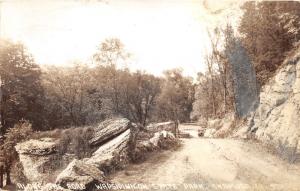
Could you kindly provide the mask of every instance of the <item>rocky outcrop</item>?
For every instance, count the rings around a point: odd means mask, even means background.
[[[218,138],[223,138],[229,135],[233,130],[235,118],[234,119],[234,114],[232,113],[228,113],[222,120],[218,129],[214,134],[213,137]]]
[[[91,145],[95,146],[100,145],[105,142],[109,140],[123,132],[130,128],[131,124],[129,120],[125,118],[115,118],[117,119],[112,119],[106,120],[102,122],[96,127],[94,129],[94,133],[93,138],[89,141]]]
[[[220,119],[212,119],[207,121],[206,129],[200,129],[198,133],[199,133],[198,135],[208,138],[223,138],[227,136],[233,131],[233,127],[235,119],[234,117],[234,113],[228,113],[224,118]]]
[[[216,129],[211,129],[213,128],[209,129],[206,129],[204,133],[203,137],[208,138],[213,138],[215,133],[216,133]]]
[[[126,163],[127,157],[127,152],[128,144],[130,136],[130,129],[129,129],[124,132],[115,138],[101,146],[94,152],[91,158],[85,159],[84,160],[87,164],[91,164],[96,166],[100,169],[103,169],[108,167],[112,165],[112,163],[117,161],[119,166],[122,163]]]
[[[300,130],[299,126],[300,122],[300,49],[298,53],[292,58],[287,59],[284,64],[284,67],[280,69],[277,74],[261,89],[259,106],[255,112],[248,118],[248,122],[235,133],[236,136],[245,137],[253,136],[267,144],[273,145],[288,158],[292,159],[295,156],[300,152],[300,144],[298,144],[300,137]]]
[[[154,135],[149,141],[154,147],[160,146],[159,145],[159,143],[166,139],[173,139],[174,141],[175,137],[172,133],[162,130],[164,131],[156,132]]]
[[[52,154],[55,152],[56,152],[56,143],[54,139],[50,138],[44,138],[37,140],[33,140],[33,139],[19,144],[16,146],[16,150],[21,154],[31,155],[42,156]]]
[[[53,158],[56,152],[56,141],[55,139],[47,138],[42,138],[44,139],[34,140],[30,140],[16,145],[16,150],[19,154],[19,158],[22,164],[24,169],[24,173],[27,178],[28,179],[33,182],[39,181],[43,181],[43,180],[47,181],[49,172],[46,168],[52,168],[48,165],[51,163],[49,163]]]
[[[157,131],[160,129],[171,129],[172,130],[174,123],[169,122],[156,125],[152,124],[153,132],[138,128],[138,126],[123,118],[117,118],[104,121],[93,130],[94,134],[91,140],[86,140],[87,145],[90,149],[88,154],[92,155],[91,157],[78,160],[75,155],[71,150],[61,151],[60,147],[62,143],[60,140],[49,138],[44,138],[36,140],[30,140],[19,144],[15,146],[24,169],[24,173],[30,182],[39,182],[43,183],[38,187],[29,185],[25,188],[29,191],[36,190],[59,190],[63,191],[72,190],[92,190],[96,189],[95,184],[103,183],[107,183],[104,175],[118,169],[124,168],[132,159],[132,154],[138,152],[138,156],[144,156],[148,152],[157,149],[167,149],[178,143],[173,134],[165,130]],[[52,184],[43,184],[49,182]],[[72,142],[67,144],[72,144]]]
[[[95,166],[76,159],[74,159],[67,167],[66,169],[61,172],[58,176],[55,183],[65,188],[67,188],[73,190],[90,190],[88,191],[96,190],[95,184],[99,184],[107,182],[106,181],[103,172],[101,171]]]
[[[150,139],[146,140],[139,140],[137,143],[135,150],[134,156],[134,160],[140,162],[145,160],[147,156],[146,153],[151,152],[155,150],[163,149],[167,149],[178,146],[179,144],[178,140],[175,137],[173,133],[166,131],[163,130],[163,131],[158,132],[154,133],[154,134]]]

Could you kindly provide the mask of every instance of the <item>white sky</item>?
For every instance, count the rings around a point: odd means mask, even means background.
[[[78,60],[83,62],[87,61],[96,50],[97,45],[106,38],[111,37],[115,37],[120,38],[129,52],[133,54],[129,67],[133,69],[141,69],[157,75],[161,74],[163,70],[179,67],[184,69],[185,74],[190,75],[195,77],[197,72],[204,70],[203,57],[209,44],[206,29],[223,17],[216,18],[207,13],[203,6],[203,0],[106,0],[99,1],[84,0],[2,0],[1,13],[1,37],[8,38],[15,41],[22,41],[33,55],[37,63],[44,64],[66,65]],[[213,8],[218,7],[214,3]]]

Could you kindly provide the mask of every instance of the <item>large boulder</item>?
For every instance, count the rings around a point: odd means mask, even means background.
[[[164,149],[168,149],[179,145],[178,138],[177,140],[173,134],[173,133],[166,131],[163,131],[165,130],[154,133],[154,134],[150,139],[146,140],[140,140],[138,141],[136,146],[134,155],[134,159],[136,162],[140,162],[145,160],[147,156],[146,154],[155,150]]]
[[[211,119],[207,121],[207,127],[205,128],[212,129],[218,129],[222,127],[222,120],[220,119]]]
[[[67,188],[71,190],[86,190],[91,191],[96,189],[95,185],[97,184],[106,183],[105,176],[104,178],[104,173],[101,171],[95,166],[76,159],[74,159],[67,167],[67,168],[60,173],[56,179],[56,184],[57,184],[65,188]]]
[[[57,141],[55,139],[49,138],[42,138],[44,139],[35,140],[31,140],[21,143],[17,144],[15,148],[19,155],[20,162],[21,162],[24,170],[24,174],[28,180],[33,182],[40,181],[48,181],[49,175],[50,175],[49,168],[53,168],[51,166],[51,161],[55,158]]]
[[[169,139],[170,140],[174,140],[176,139],[174,135],[170,132],[168,132],[164,130],[159,132],[156,132],[154,135],[149,141],[154,147],[160,146],[158,145],[160,144],[165,140]]]
[[[220,126],[218,130],[214,133],[214,137],[219,138],[223,138],[229,135],[233,130],[234,125],[235,121],[234,114],[232,113],[230,113],[226,115],[222,120],[220,124]]]
[[[116,118],[112,119],[106,120],[102,122],[95,128],[94,129],[94,134],[90,141],[89,140],[90,144],[95,146],[100,145],[108,141],[109,140],[125,131],[131,127],[131,124],[129,120],[125,118]]]
[[[208,138],[213,138],[215,133],[216,133],[216,129],[206,129],[204,133],[203,137]]]
[[[103,171],[110,170],[106,168],[109,168],[114,165],[123,165],[128,162],[128,155],[127,151],[128,145],[130,138],[130,129],[127,130],[108,142],[101,146],[93,153],[92,157],[83,160],[88,164],[91,164],[96,166],[100,169],[105,170]]]

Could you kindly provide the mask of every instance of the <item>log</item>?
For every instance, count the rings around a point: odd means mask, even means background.
[[[115,118],[117,119],[112,119],[106,120],[102,122],[95,128],[94,129],[94,134],[90,141],[89,140],[90,145],[94,146],[98,146],[112,139],[125,131],[130,128],[131,124],[129,120],[125,118]]]
[[[112,162],[116,162],[116,163],[121,162],[123,161],[113,161],[115,160],[119,160],[121,159],[126,160],[128,157],[127,149],[130,138],[130,129],[127,130],[108,142],[103,145],[99,147],[99,149],[94,152],[91,158],[83,159],[85,160],[87,164],[91,164],[96,166],[101,170],[105,167],[110,166]]]

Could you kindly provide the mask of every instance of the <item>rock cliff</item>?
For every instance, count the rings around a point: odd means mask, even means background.
[[[300,152],[300,146],[298,143],[300,139],[300,61],[300,48],[295,55],[286,60],[283,66],[269,82],[261,89],[259,105],[255,112],[248,119],[248,123],[238,130],[235,134],[237,136],[247,137],[251,136],[256,138],[266,144],[275,146],[277,150],[283,157],[288,159],[292,162],[296,160]]]

